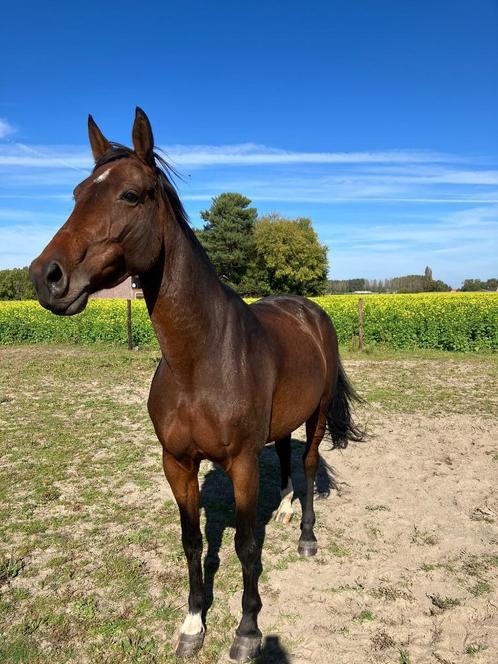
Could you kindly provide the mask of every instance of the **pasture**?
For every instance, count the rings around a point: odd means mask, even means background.
[[[369,440],[332,453],[325,440],[321,449],[323,460],[333,467],[335,487],[327,498],[316,500],[318,555],[305,560],[298,557],[299,517],[286,526],[271,520],[280,499],[277,458],[271,446],[262,453],[259,536],[264,542],[260,624],[265,637],[261,662],[327,663],[495,663],[498,646],[498,500],[495,487],[498,473],[498,358],[494,355],[419,351],[377,351],[363,355],[343,353],[347,372],[367,402],[357,413],[358,421],[367,423]],[[160,354],[154,349],[131,352],[116,346],[33,345],[0,347],[0,661],[35,664],[72,662],[147,663],[174,662],[175,633],[184,616],[188,585],[177,511],[162,473],[160,448],[145,408],[149,385]],[[207,596],[210,604],[205,645],[197,660],[202,664],[224,662],[240,615],[241,571],[233,546],[233,508],[230,484],[217,468],[205,462],[202,468],[202,522]],[[298,513],[304,488],[300,458],[304,431],[294,433],[293,468],[297,497],[293,505]],[[328,475],[323,464],[318,485],[323,492]]]

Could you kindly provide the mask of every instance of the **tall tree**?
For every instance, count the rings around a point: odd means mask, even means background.
[[[266,277],[270,292],[277,293],[292,293],[304,295],[316,295],[324,293],[327,287],[327,247],[321,244],[312,226],[311,220],[304,218],[293,220],[283,218],[275,214],[260,218],[254,226],[254,235],[260,270],[266,269]]]
[[[202,219],[206,222],[203,229],[197,232],[197,236],[208,253],[220,277],[226,282],[241,292],[245,292],[249,286],[248,281],[248,272],[254,272],[253,268],[256,256],[256,250],[253,229],[257,214],[256,208],[250,206],[252,200],[238,193],[223,193],[212,199],[211,209],[200,212]]]

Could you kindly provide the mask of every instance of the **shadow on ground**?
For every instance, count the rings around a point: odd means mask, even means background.
[[[287,652],[281,645],[279,641],[279,637],[276,635],[269,635],[264,639],[260,656],[255,660],[255,664],[290,664],[291,661]]]
[[[234,502],[231,482],[223,470],[216,465],[206,474],[201,490],[201,505],[205,511],[206,519],[205,536],[207,543],[207,551],[204,561],[204,586],[205,600],[204,619],[213,602],[213,591],[214,579],[220,564],[219,553],[224,532],[226,528],[234,529],[235,521]],[[272,444],[262,450],[260,457],[260,488],[258,505],[257,526],[258,559],[256,566],[258,577],[261,573],[261,551],[264,543],[266,527],[280,503],[280,473],[278,457]],[[296,497],[303,503],[305,488],[302,459],[305,446],[303,442],[293,439],[291,443],[292,447],[292,478]],[[333,469],[320,457],[316,483],[316,498],[326,498],[336,486]],[[287,656],[278,643],[278,636],[267,636],[264,643],[261,662],[288,662]],[[277,655],[280,648],[281,656]]]

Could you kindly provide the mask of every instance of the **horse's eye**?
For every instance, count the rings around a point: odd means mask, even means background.
[[[138,202],[139,200],[139,195],[132,191],[126,191],[128,192],[124,192],[121,196],[122,199],[129,203],[133,204]]]

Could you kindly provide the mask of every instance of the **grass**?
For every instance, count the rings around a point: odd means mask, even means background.
[[[411,660],[410,656],[409,651],[402,649],[399,652],[399,660],[400,664],[411,664]]]
[[[467,645],[465,649],[465,654],[466,654],[473,657],[474,656],[487,649],[488,648],[484,645],[475,643],[470,643],[472,644]]]
[[[461,604],[461,600],[455,598],[447,597],[436,594],[432,595],[428,595],[429,599],[430,599],[433,606],[437,609],[444,611],[451,609]]]
[[[487,594],[491,593],[493,591],[493,587],[488,581],[484,580],[479,580],[476,584],[469,589],[469,592],[475,597],[479,597],[480,595]]]
[[[0,412],[6,443],[1,450],[0,486],[6,487],[0,509],[0,556],[0,581],[4,588],[0,610],[0,661],[59,662],[83,659],[128,662],[174,661],[170,642],[183,614],[187,596],[187,585],[176,505],[154,498],[152,477],[162,477],[159,446],[145,409],[148,384],[157,361],[157,353],[130,353],[115,349],[40,348],[26,349],[3,349],[0,394],[5,395]],[[225,603],[217,603],[210,617],[213,633],[231,634],[235,623]],[[235,566],[222,565],[216,582],[237,588]],[[219,639],[207,648],[202,661],[215,662],[226,643]]]
[[[394,413],[416,413],[437,414],[451,412],[455,414],[480,414],[487,417],[498,414],[498,400],[494,386],[498,379],[498,354],[475,354],[453,353],[441,351],[421,350],[411,352],[374,349],[371,353],[360,354],[342,351],[342,356],[354,362],[356,359],[362,370],[357,372],[355,366],[351,369],[355,386],[359,392],[369,403],[383,411]],[[419,379],[415,380],[414,371]],[[367,366],[371,371],[364,371]]]
[[[412,543],[421,546],[425,545],[428,546],[433,546],[437,544],[438,540],[436,536],[432,533],[426,530],[420,529],[415,525],[410,539]]]
[[[365,609],[358,614],[354,617],[354,621],[361,623],[366,622],[370,622],[375,620],[375,616],[373,612],[371,610]]]
[[[158,487],[163,487],[160,447],[145,407],[151,377],[159,360],[157,350],[132,351],[96,345],[87,348],[40,346],[0,348],[0,458],[0,663],[54,664],[78,661],[104,661],[108,663],[174,663],[173,638],[186,610],[188,588],[177,508]],[[490,386],[498,375],[498,357],[421,352],[414,354],[377,351],[362,355],[350,355],[349,373],[357,389],[368,398],[370,411],[384,413],[442,411],[484,413],[495,398]],[[214,602],[208,613],[208,633],[199,664],[214,664],[227,654],[239,614],[232,601],[241,588],[240,567],[233,548],[233,513],[229,487],[219,472],[204,464],[205,485],[212,487],[203,496],[202,528],[209,521],[221,563],[214,579]],[[292,533],[272,521],[266,526],[262,598],[269,574],[288,574],[292,567],[319,563],[348,566],[358,554],[357,545],[344,531],[321,532],[322,549],[315,562],[300,560],[295,552],[299,524],[296,518]],[[384,603],[399,600],[414,601],[408,589],[390,582],[373,589],[337,577],[338,588],[330,588],[329,596],[338,599],[350,590],[371,609],[350,614],[343,637],[380,619]],[[456,567],[471,580],[465,585],[476,598],[492,592],[490,576],[498,565],[498,555],[463,558]],[[370,519],[393,516],[395,507],[372,502],[363,514]],[[278,496],[279,482],[273,468],[263,464],[261,473],[271,492]],[[414,543],[431,551],[431,532],[413,530]],[[379,634],[374,646],[380,650],[396,646],[391,636]],[[368,525],[366,533],[372,541],[383,536],[377,525]],[[445,380],[458,384],[458,389],[445,389]],[[265,499],[260,509],[269,511]]]
[[[0,562],[0,585],[5,583],[12,579],[16,578],[21,571],[24,565],[22,558],[18,558],[8,557]]]

